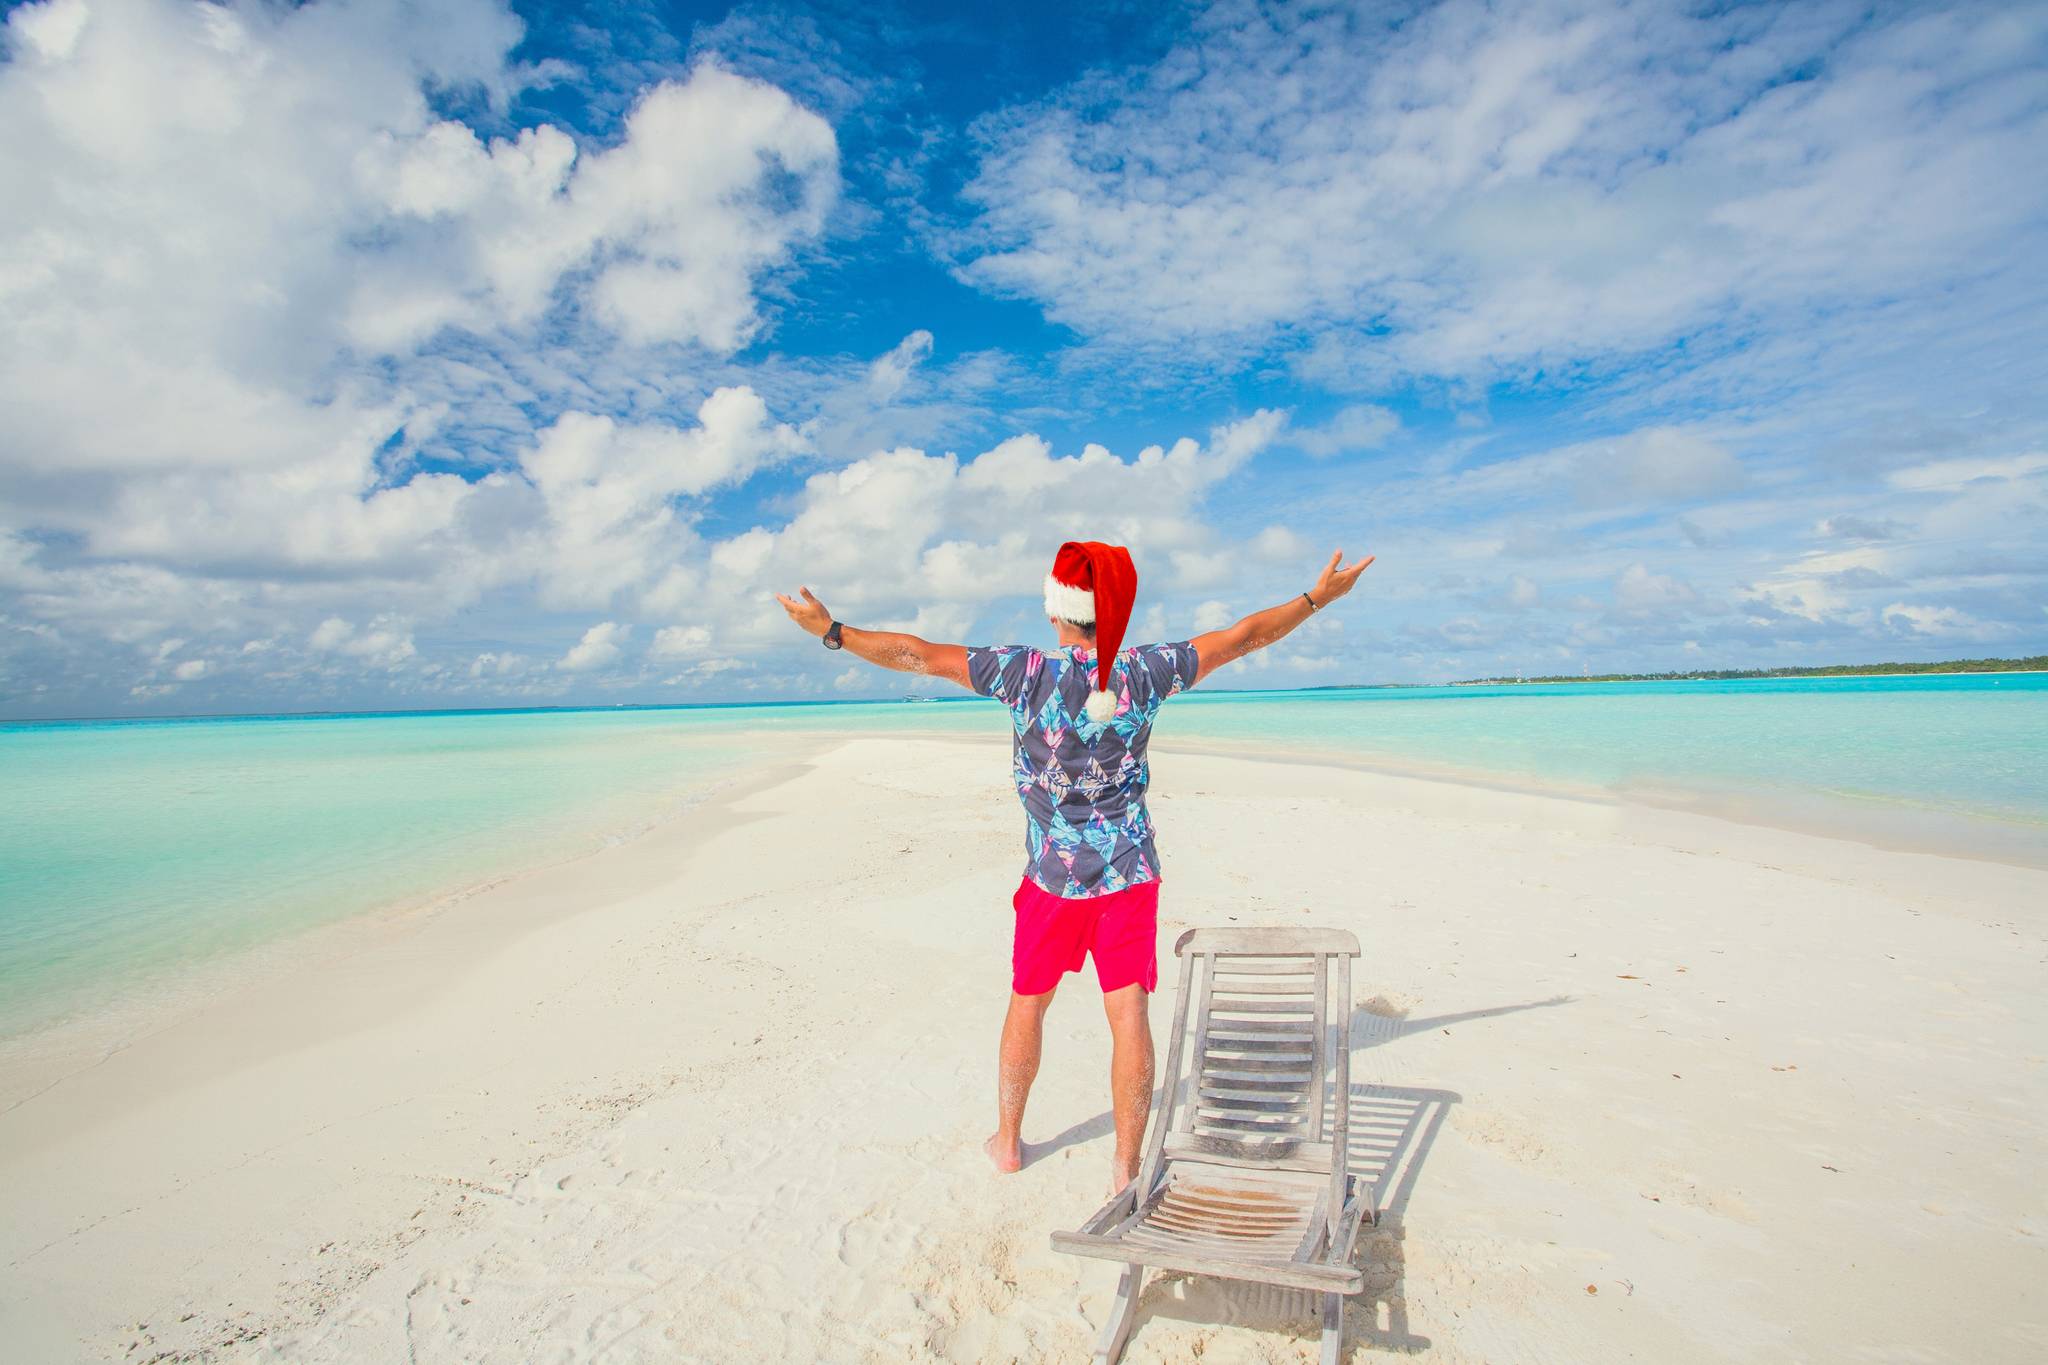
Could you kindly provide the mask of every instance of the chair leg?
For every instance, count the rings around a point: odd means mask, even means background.
[[[1144,1272],[1144,1266],[1131,1264],[1125,1268],[1116,1297],[1097,1343],[1094,1359],[1095,1365],[1117,1365],[1131,1331]]]
[[[1344,1295],[1332,1292],[1323,1294],[1321,1365],[1339,1365],[1343,1357]]]

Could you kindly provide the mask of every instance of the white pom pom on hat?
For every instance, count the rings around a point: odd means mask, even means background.
[[[1095,625],[1096,683],[1084,704],[1088,717],[1098,723],[1108,723],[1117,713],[1117,700],[1111,689],[1114,664],[1123,642],[1135,598],[1138,574],[1127,548],[1098,542],[1069,542],[1062,545],[1044,585],[1047,614],[1063,621]]]

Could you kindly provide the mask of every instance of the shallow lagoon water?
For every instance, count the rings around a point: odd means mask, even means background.
[[[20,1033],[209,962],[375,908],[413,904],[502,874],[581,853],[669,818],[777,749],[774,738],[853,732],[937,732],[984,738],[992,747],[991,783],[1005,781],[1006,720],[993,704],[966,697],[931,704],[859,703],[0,724],[0,1034]],[[1819,802],[1982,829],[2048,851],[2048,673],[1712,682],[1188,693],[1168,704],[1158,742],[1211,743],[1572,789],[1751,796],[1781,810]]]

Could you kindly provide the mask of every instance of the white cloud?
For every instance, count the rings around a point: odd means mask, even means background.
[[[1206,631],[1219,629],[1232,623],[1235,619],[1226,603],[1213,599],[1202,602],[1194,609],[1193,622],[1196,629],[1200,631]]]
[[[308,642],[310,648],[321,651],[335,650],[352,634],[353,628],[350,623],[339,617],[325,619],[311,635]]]
[[[867,388],[871,399],[883,402],[893,399],[901,393],[913,370],[930,358],[934,339],[929,331],[919,329],[906,336],[897,346],[870,364],[867,379]]]
[[[1251,541],[1252,554],[1263,560],[1275,564],[1306,564],[1313,553],[1305,539],[1291,528],[1275,525],[1262,529]]]
[[[1895,11],[1873,23],[1859,5],[1693,11],[1656,3],[1439,3],[1389,23],[1362,18],[1349,8],[1256,8],[1246,0],[1206,10],[1189,38],[1147,71],[1094,76],[1036,106],[983,124],[984,159],[967,192],[982,214],[965,241],[967,279],[1039,302],[1051,318],[1105,343],[1174,364],[1225,362],[1279,336],[1325,340],[1307,359],[1328,386],[1350,389],[1395,376],[1514,376],[1641,351],[1702,329],[1741,330],[1816,308],[1880,308],[1908,293],[1937,302],[1945,282],[2031,266],[2021,229],[2042,211],[2048,190],[2011,179],[2048,134],[2048,108],[2018,95],[2043,58],[2039,13],[1991,6]]]
[[[8,16],[8,24],[38,59],[51,62],[59,61],[71,55],[90,17],[85,0],[47,0],[47,3],[23,5]]]
[[[725,487],[801,445],[744,387],[720,389],[699,409],[700,426],[588,416],[549,394],[591,395],[579,363],[671,379],[691,356],[724,353],[760,334],[757,285],[821,230],[839,186],[831,128],[773,87],[709,67],[645,88],[610,146],[592,150],[551,124],[492,141],[436,113],[437,104],[502,110],[535,69],[509,60],[523,25],[500,0],[451,0],[428,7],[336,0],[286,7],[151,0],[50,0],[7,15],[9,57],[0,70],[0,398],[0,533],[25,549],[6,589],[34,594],[32,613],[118,639],[158,633],[172,620],[303,638],[313,623],[366,601],[395,614],[447,613],[495,588],[540,580],[551,604],[601,608],[621,592],[687,591],[657,571],[691,542],[665,503]],[[468,473],[421,467],[422,444],[471,422],[496,423],[492,438],[438,451]],[[530,482],[509,466],[529,428],[524,405],[563,414],[528,453]],[[546,327],[576,328],[577,354],[542,341]],[[461,362],[420,347],[460,332]]]
[[[1824,519],[1815,525],[1814,533],[1822,537],[1860,541],[1884,541],[1898,539],[1910,529],[1900,522],[1886,518],[1871,519],[1848,514],[1838,514]]]
[[[1289,435],[1291,443],[1312,457],[1322,458],[1373,448],[1382,444],[1400,429],[1400,419],[1387,408],[1371,405],[1351,405],[1341,409],[1320,427],[1295,428]]]
[[[1987,458],[1974,457],[1933,461],[1894,471],[1887,478],[1893,487],[1914,491],[1956,491],[1975,483],[1995,483],[2021,480],[2048,470],[2048,453],[2030,452],[2016,455]]]
[[[1129,544],[1139,563],[1141,599],[1179,589],[1181,556],[1209,553],[1214,537],[1197,512],[1210,490],[1271,443],[1283,423],[1281,414],[1263,411],[1212,430],[1206,443],[1185,439],[1122,459],[1093,444],[1074,456],[1059,456],[1039,436],[1016,436],[969,460],[907,448],[878,453],[808,479],[784,525],[755,527],[709,545],[703,561],[704,624],[728,647],[785,644],[790,629],[768,594],[808,584],[842,620],[910,628],[931,638],[958,639],[971,628],[978,611],[1007,600],[1029,621],[1040,617],[1036,589],[1059,543],[1078,536]]]
[[[1642,563],[1629,565],[1615,581],[1613,593],[1614,603],[1620,611],[1632,613],[1664,613],[1687,608],[1697,601],[1698,596],[1694,589],[1670,576],[1653,572]]]
[[[210,666],[208,661],[201,659],[194,659],[181,662],[173,670],[173,676],[180,682],[195,681],[207,675]]]
[[[1882,618],[1886,625],[1904,634],[1945,639],[1990,639],[2006,632],[1953,607],[1894,603],[1883,609]]]
[[[542,579],[543,601],[549,605],[605,607],[622,591],[652,584],[658,567],[679,557],[691,543],[686,527],[679,522],[671,502],[744,481],[760,468],[795,454],[803,445],[794,429],[770,423],[764,402],[748,388],[718,389],[698,410],[699,427],[685,431],[664,424],[622,425],[607,417],[570,412],[540,434],[537,445],[522,456],[521,468],[544,500],[548,547]]]
[[[683,83],[658,83],[633,108],[618,146],[586,157],[566,133],[547,125],[486,143],[464,124],[440,120],[417,130],[381,130],[363,144],[352,165],[360,190],[385,210],[385,231],[398,245],[403,263],[376,271],[352,296],[345,319],[350,339],[378,351],[403,350],[451,324],[478,331],[531,324],[546,310],[564,276],[588,272],[587,297],[597,315],[631,342],[686,341],[727,353],[750,339],[758,324],[752,290],[754,276],[784,258],[795,242],[818,233],[837,190],[837,150],[830,127],[773,87],[705,66]],[[772,166],[788,178],[772,184],[765,172]]]
[[[1941,648],[1973,629],[2039,635],[2048,468],[2021,357],[2039,353],[2041,182],[2009,173],[2042,138],[2040,15],[2007,7],[1877,13],[1825,3],[1683,12],[1640,0],[1430,4],[1387,26],[1344,11],[1226,5],[1196,18],[1183,51],[980,124],[982,222],[940,244],[973,280],[1032,298],[1085,335],[1084,354],[947,350],[975,330],[904,315],[883,354],[796,355],[765,345],[779,300],[837,308],[793,273],[822,245],[838,282],[872,261],[867,202],[825,235],[839,183],[832,131],[773,87],[712,68],[571,74],[602,142],[555,123],[521,89],[566,71],[512,61],[523,27],[502,0],[191,4],[183,0],[47,0],[6,13],[0,120],[0,688],[9,698],[90,686],[113,703],[179,686],[313,698],[561,694],[664,674],[705,691],[820,689],[832,672],[766,596],[808,580],[845,617],[948,636],[1041,629],[1033,589],[1056,542],[1077,535],[1131,543],[1142,568],[1138,636],[1171,639],[1222,606],[1282,600],[1338,544],[1383,558],[1345,618],[1428,637],[1408,659],[1572,647],[1632,666],[1643,649]],[[1222,412],[1243,391],[1326,412],[1302,378],[1363,399],[1291,432],[1274,412],[1134,456],[1084,442],[1088,430],[1158,429],[1160,411]],[[792,60],[814,44],[782,35],[790,88],[838,115],[878,120],[853,74]],[[1399,457],[1289,460],[1284,483],[1251,463],[1269,445],[1327,457],[1392,446]],[[1269,663],[1370,658],[1360,632]],[[1198,381],[1144,400],[1157,361]],[[759,72],[738,22],[714,46]],[[619,633],[568,644],[593,620]]]
[[[671,626],[658,630],[649,653],[658,658],[681,658],[701,653],[709,647],[712,639],[711,632],[703,626]]]
[[[586,671],[606,666],[619,658],[623,641],[628,637],[632,629],[630,625],[607,621],[593,625],[586,630],[578,642],[569,649],[558,663],[559,668],[573,672]]]
[[[389,616],[380,616],[360,630],[342,617],[330,617],[322,621],[308,638],[308,648],[318,653],[336,653],[386,668],[397,668],[414,657],[416,648],[412,631],[405,622]]]
[[[1733,492],[1746,480],[1742,464],[1722,446],[1699,435],[1667,426],[1640,429],[1621,438],[1576,447],[1578,489],[1581,500],[1594,504],[1642,501],[1687,501]]]

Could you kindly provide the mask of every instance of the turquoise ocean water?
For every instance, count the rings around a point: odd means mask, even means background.
[[[877,703],[55,723],[0,723],[0,1036],[24,1033],[208,963],[371,909],[417,902],[507,872],[575,855],[675,815],[791,737],[860,731],[934,731],[987,738],[994,782],[1001,782],[1008,725],[993,703],[966,698],[934,704]],[[2048,674],[1189,694],[1168,704],[1156,742],[1208,743],[1582,790],[1673,794],[1933,821],[2048,858]]]

